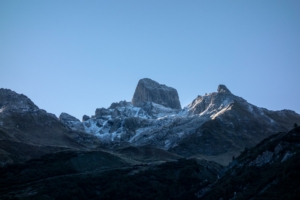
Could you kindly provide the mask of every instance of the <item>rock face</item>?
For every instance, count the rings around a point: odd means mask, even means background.
[[[223,92],[232,93],[230,91],[225,85],[221,84],[217,87],[219,88],[216,90],[220,93]]]
[[[178,94],[176,89],[167,86],[162,84],[160,84],[148,78],[144,78],[139,81],[137,86],[132,100],[132,104],[139,107],[143,105],[144,102],[152,102],[174,109],[181,109],[181,107]]]

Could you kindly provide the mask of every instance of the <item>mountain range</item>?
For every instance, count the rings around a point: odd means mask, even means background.
[[[39,108],[26,95],[18,94],[8,89],[0,89],[0,125],[2,149],[1,158],[2,166],[15,160],[26,160],[39,155],[57,150],[72,148],[76,149],[101,147],[115,150],[132,146],[136,147],[147,146],[161,149],[185,157],[193,157],[216,161],[224,165],[228,164],[232,158],[245,149],[253,146],[265,138],[279,131],[286,131],[293,127],[294,122],[300,122],[300,115],[290,110],[272,111],[254,106],[242,98],[235,95],[224,85],[219,85],[216,92],[197,97],[187,106],[182,109],[176,89],[158,83],[150,79],[146,78],[139,81],[131,102],[121,101],[117,103],[113,103],[107,108],[97,108],[94,115],[89,116],[84,115],[82,121],[66,113],[62,113],[59,118]],[[35,149],[27,152],[22,149]],[[16,146],[25,146],[22,148],[13,148]]]
[[[175,89],[158,83],[150,79],[141,79],[137,86],[131,102],[122,101],[118,103],[112,103],[109,108],[97,108],[94,115],[88,117],[86,114],[82,122],[75,118],[65,113],[60,114],[60,121],[73,131],[79,131],[91,134],[99,138],[102,144],[116,148],[129,145],[134,146],[150,146],[158,148],[186,157],[197,157],[215,161],[226,165],[231,161],[232,156],[236,156],[245,148],[252,147],[263,139],[278,131],[286,131],[293,127],[293,124],[300,121],[300,115],[291,110],[272,111],[254,106],[242,98],[232,94],[228,88],[224,85],[219,85],[216,92],[199,96],[195,99],[186,107],[182,109],[180,104],[178,95]]]
[[[64,112],[58,117],[38,107],[26,96],[7,89],[0,89],[0,175],[1,181],[0,197],[11,198],[42,198],[50,199],[69,198],[74,188],[83,188],[80,194],[75,193],[83,198],[94,199],[92,198],[121,199],[116,192],[117,180],[124,181],[124,184],[136,184],[134,177],[139,181],[141,177],[146,177],[145,181],[148,189],[155,190],[153,194],[162,195],[160,199],[171,198],[184,199],[188,198],[221,199],[248,199],[268,196],[268,191],[274,191],[278,184],[287,183],[290,172],[286,172],[281,176],[276,175],[276,169],[287,169],[293,174],[297,172],[298,161],[294,165],[290,162],[299,156],[299,129],[296,124],[300,122],[300,114],[290,110],[272,111],[252,105],[242,98],[233,94],[225,85],[218,85],[216,92],[197,96],[188,106],[182,108],[176,89],[156,82],[147,78],[139,80],[131,102],[123,101],[113,103],[107,108],[96,108],[94,115],[85,115],[80,120]],[[65,195],[59,196],[60,193],[54,193],[38,183],[47,184],[56,189],[63,186],[56,184],[58,180],[67,184],[74,182],[74,187],[70,187]],[[94,176],[97,181],[111,177],[112,181],[99,186],[93,180],[83,187]],[[265,180],[258,182],[250,177],[255,176],[256,170],[262,170],[261,175]],[[159,179],[165,172],[170,178],[170,189],[163,189],[166,185],[165,179]],[[156,187],[147,185],[153,181],[161,186],[161,194]],[[295,188],[300,179],[296,178],[292,184]],[[129,176],[133,178],[132,182],[126,182]],[[125,194],[129,189],[123,186]],[[181,173],[186,175],[180,179]],[[134,198],[127,193],[129,199]]]

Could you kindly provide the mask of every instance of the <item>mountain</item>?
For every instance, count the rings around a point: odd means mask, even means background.
[[[218,85],[217,91],[197,97],[187,106],[181,109],[178,94],[175,89],[158,83],[149,79],[141,79],[138,84],[132,102],[121,101],[106,108],[97,108],[93,116],[84,115],[82,121],[64,112],[58,117],[39,108],[26,96],[7,89],[0,89],[0,199],[284,199],[298,199],[300,195],[298,187],[300,183],[299,168],[300,127],[296,125],[300,123],[300,115],[291,110],[272,111],[252,105],[242,98],[235,95],[224,85]],[[294,130],[288,131],[294,126]]]
[[[246,148],[252,147],[265,138],[278,131],[287,131],[292,127],[294,123],[300,121],[300,115],[291,110],[272,111],[254,106],[242,98],[235,95],[224,85],[219,85],[216,92],[199,96],[195,99],[186,107],[182,109],[178,109],[180,106],[178,95],[175,89],[160,84],[150,79],[141,79],[138,83],[132,102],[121,101],[118,103],[112,103],[109,108],[97,108],[94,115],[89,118],[86,114],[82,122],[73,117],[65,117],[64,112],[60,117],[62,122],[68,127],[73,130],[86,132],[100,138],[102,144],[108,146],[116,148],[124,145],[141,146],[150,146],[161,149],[186,157],[191,157],[202,158],[215,161],[225,165],[231,161],[232,157],[237,155]],[[173,106],[171,99],[176,100],[178,106]]]
[[[67,127],[53,114],[48,113],[44,110],[40,109],[26,96],[22,94],[18,94],[8,89],[0,89],[0,166],[9,163],[24,161],[29,159],[38,157],[44,154],[68,149],[76,149],[89,148],[93,146],[90,142],[86,147],[84,140],[94,140],[92,141],[97,144],[98,138],[84,133],[80,133],[77,131],[72,131]],[[82,140],[82,143],[77,141]]]
[[[121,101],[117,103],[113,103],[107,108],[97,108],[94,115],[90,116],[84,115],[82,121],[66,113],[62,113],[59,118],[39,108],[27,97],[7,89],[0,89],[0,137],[1,149],[0,160],[3,165],[17,161],[23,161],[40,156],[44,154],[65,149],[91,149],[100,147],[113,151],[132,146],[138,148],[153,148],[153,152],[159,152],[154,149],[160,149],[173,155],[181,157],[191,157],[210,160],[226,165],[242,151],[255,145],[265,138],[279,131],[287,131],[296,122],[300,123],[300,115],[291,110],[272,111],[254,106],[242,98],[235,95],[224,85],[219,85],[217,91],[197,97],[187,106],[182,109],[176,89],[156,82],[150,79],[146,78],[139,81],[131,102]]]

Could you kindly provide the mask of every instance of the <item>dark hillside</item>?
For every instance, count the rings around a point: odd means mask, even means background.
[[[244,151],[239,157],[234,160],[228,168],[224,176],[211,188],[211,192],[206,195],[204,199],[255,199],[299,199],[300,195],[300,126],[287,133],[279,133],[264,140],[255,147]]]
[[[212,162],[182,159],[158,165],[150,165],[144,164],[130,165],[122,160],[108,153],[102,152],[63,152],[55,154],[44,156],[40,159],[31,160],[23,164],[17,164],[5,167],[0,170],[0,195],[1,199],[171,199],[196,199],[195,193],[201,189],[210,185],[217,180],[217,174],[222,168],[220,165]]]

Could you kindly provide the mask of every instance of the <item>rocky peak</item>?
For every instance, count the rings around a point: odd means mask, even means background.
[[[89,120],[91,118],[89,116],[85,115],[83,115],[82,120],[83,122]]]
[[[0,88],[0,106],[1,112],[10,110],[21,111],[32,111],[40,109],[26,96],[22,94],[18,94],[15,92],[9,89],[6,89]]]
[[[232,94],[228,88],[224,85],[222,85],[222,84],[218,86],[217,92],[210,93],[203,96],[198,95],[196,99],[194,99],[192,103],[187,106],[188,109],[190,114],[199,114],[204,115],[208,114],[208,115],[212,116],[216,114],[222,110],[227,108],[230,109],[228,106],[237,101],[244,105],[245,100]]]
[[[218,93],[226,93],[224,92],[228,93],[232,93],[230,91],[225,85],[221,84],[218,86],[217,92],[218,90]]]
[[[139,81],[137,86],[132,100],[132,104],[139,107],[143,105],[145,101],[146,102],[152,102],[174,109],[181,109],[181,107],[178,94],[176,89],[167,86],[162,84],[160,84],[148,78],[144,78]]]
[[[66,113],[61,113],[59,117],[60,122],[71,129],[71,130],[83,132],[84,131],[84,127],[82,123],[81,124],[80,120],[73,116]]]

